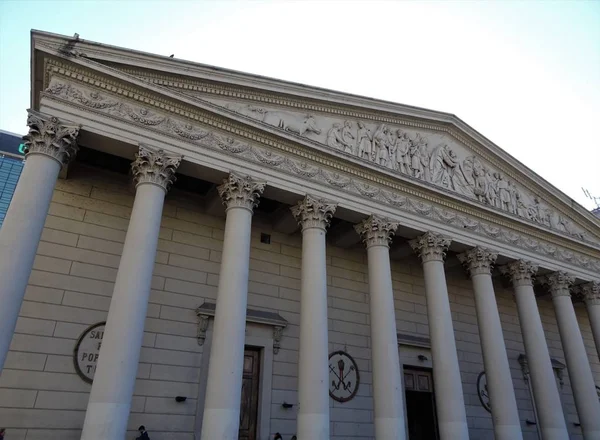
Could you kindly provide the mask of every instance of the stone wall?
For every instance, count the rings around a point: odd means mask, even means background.
[[[65,180],[58,181],[6,366],[0,378],[0,425],[8,428],[7,439],[77,439],[82,426],[90,387],[75,372],[72,357],[77,338],[90,324],[105,321],[133,200],[133,191],[127,177],[80,166]],[[137,426],[145,423],[154,440],[193,440],[196,427],[197,398],[202,375],[202,346],[198,345],[195,309],[205,300],[215,302],[221,253],[224,219],[201,213],[197,196],[174,190],[167,196],[130,420],[128,438],[134,438]],[[287,440],[294,433],[297,408],[283,409],[282,402],[297,403],[300,268],[301,244],[300,234],[285,235],[271,231],[268,220],[256,214],[253,226],[248,307],[277,312],[290,323],[283,333],[280,352],[273,357],[270,436],[279,431]],[[328,247],[329,350],[346,349],[355,359],[360,370],[361,384],[356,398],[344,404],[331,400],[331,439],[373,439],[368,290],[365,251]],[[471,436],[471,440],[493,438],[491,416],[480,406],[475,383],[483,364],[471,284],[460,267],[455,266],[446,272]],[[428,337],[428,330],[422,271],[416,257],[392,262],[398,332]],[[526,425],[525,419],[534,420],[529,393],[516,357],[524,351],[512,292],[496,279],[496,291],[525,438],[537,439],[535,427]],[[543,298],[538,302],[552,357],[565,362],[551,302]],[[600,368],[584,308],[578,305],[577,312],[597,383],[600,383]],[[577,418],[566,369],[562,396],[572,438],[578,438]],[[260,233],[271,233],[271,244],[260,243]],[[189,397],[185,403],[174,402],[177,394]]]

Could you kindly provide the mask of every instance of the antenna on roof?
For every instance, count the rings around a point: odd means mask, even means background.
[[[585,196],[589,199],[593,201],[596,206],[596,210],[600,208],[600,197],[596,196],[594,196],[586,189],[582,187],[582,190]]]

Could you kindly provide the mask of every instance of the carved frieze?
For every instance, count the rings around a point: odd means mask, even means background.
[[[565,216],[557,213],[539,200],[537,196],[526,191],[484,161],[444,134],[419,132],[388,124],[369,121],[336,119],[328,115],[318,115],[261,107],[251,104],[236,103],[203,95],[202,99],[240,114],[257,119],[269,125],[330,147],[393,171],[406,177],[426,182],[477,201],[488,206],[545,226],[578,239],[585,240],[587,235]]]
[[[164,121],[151,127],[162,133],[204,148],[214,149],[274,168],[286,173],[323,184],[347,193],[394,207],[409,213],[415,213],[445,225],[449,225],[520,248],[531,251],[592,270],[600,270],[600,261],[564,248],[465,214],[459,211],[449,209],[402,194],[386,185],[378,183],[370,183],[345,172],[335,172],[325,166],[299,157],[285,154],[276,154],[262,145],[249,143],[218,132],[209,131],[207,135],[197,139],[182,135],[180,131],[173,128],[175,123],[180,127],[191,123],[183,117],[165,114]],[[133,108],[139,109],[144,106],[131,101],[120,100],[117,105],[100,108],[92,107],[77,99],[71,89],[79,90],[86,87],[69,83],[57,76],[52,76],[49,88],[44,92],[48,98],[64,100],[117,119],[140,125],[144,123],[131,117]],[[199,133],[207,130],[195,122],[188,131]],[[104,96],[101,92],[99,99],[113,99],[111,95]]]

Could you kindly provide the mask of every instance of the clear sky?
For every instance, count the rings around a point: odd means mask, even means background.
[[[580,1],[391,1],[215,1],[105,1],[0,0],[0,129],[23,133],[29,99],[30,28],[68,35],[79,33],[81,38],[227,68],[448,112],[456,115],[589,210],[595,205],[582,194],[581,186],[600,197],[600,0]]]

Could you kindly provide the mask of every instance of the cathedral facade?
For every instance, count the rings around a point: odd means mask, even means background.
[[[0,233],[0,424],[12,439],[54,439],[119,440],[133,437],[143,424],[153,440],[327,440],[600,439],[600,220],[455,116],[222,69],[43,32],[32,31],[31,105],[27,116],[26,161]]]

